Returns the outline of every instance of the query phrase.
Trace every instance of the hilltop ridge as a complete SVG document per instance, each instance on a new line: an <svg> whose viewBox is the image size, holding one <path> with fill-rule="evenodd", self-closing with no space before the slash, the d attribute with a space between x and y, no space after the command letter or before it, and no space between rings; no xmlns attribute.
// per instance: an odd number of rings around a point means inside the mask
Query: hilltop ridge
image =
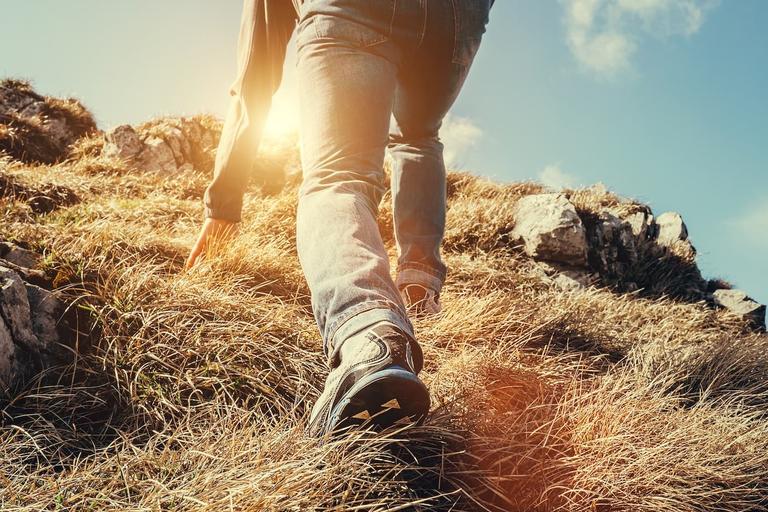
<svg viewBox="0 0 768 512"><path fill-rule="evenodd" d="M190 273L180 271L202 216L202 195L209 180L221 124L213 117L164 118L102 132L80 101L45 97L20 80L0 82L0 242L0 380L3 384L0 432L0 503L7 509L188 510L463 510L736 511L768 509L768 342L764 307L721 280L704 278L696 265L695 236L675 212L657 214L644 204L615 194L601 185L557 192L536 183L498 184L465 172L450 172L448 218L444 252L449 269L441 314L415 322L425 355L424 378L435 400L427 423L378 437L363 433L322 445L304 434L308 413L327 372L295 249L295 207L300 170L294 140L273 140L264 145L257 181L249 188L240 235L232 245ZM388 194L380 207L380 230L393 259L395 251Z"/></svg>

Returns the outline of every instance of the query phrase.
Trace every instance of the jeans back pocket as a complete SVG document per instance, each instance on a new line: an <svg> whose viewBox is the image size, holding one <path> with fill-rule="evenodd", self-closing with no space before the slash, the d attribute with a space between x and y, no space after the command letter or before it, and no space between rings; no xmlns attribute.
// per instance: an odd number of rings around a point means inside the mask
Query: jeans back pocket
<svg viewBox="0 0 768 512"><path fill-rule="evenodd" d="M453 5L455 24L455 42L453 56L453 63L461 65L471 65L478 50L489 19L489 13L492 2L491 0L451 0Z"/></svg>
<svg viewBox="0 0 768 512"><path fill-rule="evenodd" d="M305 0L302 9L302 18L300 30L310 32L305 36L310 38L335 40L350 43L358 47L368 47L380 44L390 40L396 5L396 0Z"/></svg>

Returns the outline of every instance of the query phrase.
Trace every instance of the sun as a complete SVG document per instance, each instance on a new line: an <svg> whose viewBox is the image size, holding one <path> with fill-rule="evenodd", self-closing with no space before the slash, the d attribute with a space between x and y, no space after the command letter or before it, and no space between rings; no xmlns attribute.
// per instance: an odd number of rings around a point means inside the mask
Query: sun
<svg viewBox="0 0 768 512"><path fill-rule="evenodd" d="M264 128L264 136L271 138L279 138L298 131L299 121L299 115L297 102L296 98L288 94L283 94L281 90L275 95L271 109Z"/></svg>

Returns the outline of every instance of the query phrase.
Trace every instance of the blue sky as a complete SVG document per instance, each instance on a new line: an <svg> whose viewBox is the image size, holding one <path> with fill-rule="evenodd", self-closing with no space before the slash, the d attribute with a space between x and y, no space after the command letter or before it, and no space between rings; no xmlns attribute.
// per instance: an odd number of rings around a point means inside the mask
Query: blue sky
<svg viewBox="0 0 768 512"><path fill-rule="evenodd" d="M454 108L444 134L452 163L501 181L536 179L555 185L586 185L600 181L617 192L650 203L656 213L678 210L687 222L705 276L725 278L764 302L768 301L768 272L764 271L768 250L768 31L764 30L768 1L754 0L497 0L485 41L463 93ZM142 121L160 114L223 113L235 68L235 48L241 5L239 1L179 0L135 0L128 2L38 0L4 2L0 28L0 75L31 79L40 93L80 97L94 112L102 128ZM287 82L278 99L275 120L289 125L294 115L293 80L290 64Z"/></svg>

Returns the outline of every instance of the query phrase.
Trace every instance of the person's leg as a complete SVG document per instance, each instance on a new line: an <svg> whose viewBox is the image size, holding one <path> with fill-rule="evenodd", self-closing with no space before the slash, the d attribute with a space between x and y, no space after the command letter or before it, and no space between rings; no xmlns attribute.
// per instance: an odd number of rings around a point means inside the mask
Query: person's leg
<svg viewBox="0 0 768 512"><path fill-rule="evenodd" d="M302 126L301 148L304 179L301 187L297 218L297 250L312 296L313 309L328 353L337 345L336 341L350 334L349 319L364 316L370 320L354 322L368 325L378 320L389 320L412 332L400 298L391 278L388 257L378 229L377 218L378 206L383 193L383 162L398 66L390 58L375 51L389 43L371 29L349 20L324 14L316 14L303 21L300 29L297 65Z"/></svg>
<svg viewBox="0 0 768 512"><path fill-rule="evenodd" d="M344 18L335 14L338 1L307 3L320 11L304 12L297 39L300 104L302 123L302 162L304 174L297 215L297 250L312 296L313 309L332 368L324 391L313 408L310 429L318 435L335 429L346 420L366 421L376 417L383 424L423 417L429 409L428 392L415 375L421 369L420 350L397 289L391 279L388 256L378 230L377 213L383 190L383 163L398 68L398 50L388 37L391 17L374 11L394 3L375 0L368 4L357 3L365 13L344 12ZM366 23L353 20L363 18Z"/></svg>
<svg viewBox="0 0 768 512"><path fill-rule="evenodd" d="M490 8L490 0L428 0L425 36L418 50L404 61L399 74L394 107L395 125L390 137L389 147L394 160L392 182L394 224L399 253L396 283L410 305L420 306L425 313L440 310L437 300L446 275L446 268L440 256L440 248L445 228L446 192L446 172L439 132L443 119L459 94L480 43Z"/></svg>

